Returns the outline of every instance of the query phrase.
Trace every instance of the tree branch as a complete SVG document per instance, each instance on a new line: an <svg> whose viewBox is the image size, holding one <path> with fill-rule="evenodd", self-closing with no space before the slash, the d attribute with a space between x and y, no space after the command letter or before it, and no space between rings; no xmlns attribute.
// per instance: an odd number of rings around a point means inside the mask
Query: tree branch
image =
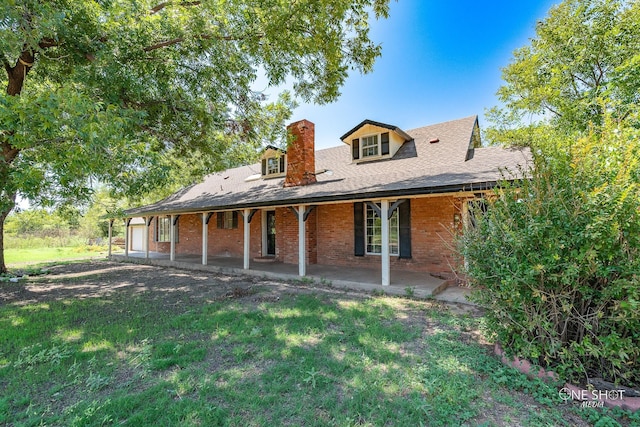
<svg viewBox="0 0 640 427"><path fill-rule="evenodd" d="M571 73L572 78L575 80L577 80L583 83L586 87L590 87L591 85L585 80L581 78L581 77L574 73ZM577 89L575 89L576 91L577 93Z"/></svg>
<svg viewBox="0 0 640 427"><path fill-rule="evenodd" d="M152 15L162 10L168 6L171 5L171 2L167 1L158 4L150 9L150 14ZM178 5L180 6L184 6L188 7L200 5L202 3L199 1L191 1L189 2L183 2Z"/></svg>
<svg viewBox="0 0 640 427"><path fill-rule="evenodd" d="M43 38L38 44L38 45L41 49L45 49L50 47L54 47L59 45L59 43L55 40L51 38Z"/></svg>
<svg viewBox="0 0 640 427"><path fill-rule="evenodd" d="M259 39L264 37L265 35L263 32L258 34L249 36L213 36L206 34L201 34L194 37L195 38L208 40L211 39L215 39L227 41L236 41L245 40L251 38L255 38ZM180 43L186 40L184 37L179 37L173 39L162 41L150 46L145 47L142 51L148 52L162 48L172 46Z"/></svg>
<svg viewBox="0 0 640 427"><path fill-rule="evenodd" d="M547 109L548 110L554 114L559 117L563 117L561 116L563 115L554 109L549 105L545 102L544 104L543 102L543 108Z"/></svg>
<svg viewBox="0 0 640 427"><path fill-rule="evenodd" d="M155 45L148 46L143 49L145 52L149 52L155 50L165 47L171 46L182 42L184 39L183 37L179 37L174 39L168 40L154 44Z"/></svg>

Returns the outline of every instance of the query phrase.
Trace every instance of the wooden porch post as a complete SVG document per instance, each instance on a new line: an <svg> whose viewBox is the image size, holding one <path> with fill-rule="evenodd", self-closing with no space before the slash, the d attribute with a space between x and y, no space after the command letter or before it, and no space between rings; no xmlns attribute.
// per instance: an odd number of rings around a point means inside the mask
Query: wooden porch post
<svg viewBox="0 0 640 427"><path fill-rule="evenodd" d="M124 241L125 247L125 257L129 257L129 228L130 220L129 218L125 218L124 223L125 221L125 234L124 238L125 242Z"/></svg>
<svg viewBox="0 0 640 427"><path fill-rule="evenodd" d="M389 236L389 204L388 200L382 200L380 212L381 214L381 237L382 241L381 262L381 268L382 286L390 286L390 259Z"/></svg>
<svg viewBox="0 0 640 427"><path fill-rule="evenodd" d="M149 217L144 216L146 217L143 217L145 225L143 236L144 239L145 257L147 260L149 257Z"/></svg>
<svg viewBox="0 0 640 427"><path fill-rule="evenodd" d="M251 209L244 209L243 213L244 233L244 256L243 269L249 269L250 263L250 221Z"/></svg>
<svg viewBox="0 0 640 427"><path fill-rule="evenodd" d="M298 255L299 272L299 276L306 276L306 238L305 215L306 205L299 205L297 211L298 221L299 257Z"/></svg>
<svg viewBox="0 0 640 427"><path fill-rule="evenodd" d="M172 214L170 217L170 261L175 261L175 222L176 216Z"/></svg>
<svg viewBox="0 0 640 427"><path fill-rule="evenodd" d="M110 258L112 254L112 241L113 223L113 219L109 219L108 226L108 257Z"/></svg>
<svg viewBox="0 0 640 427"><path fill-rule="evenodd" d="M202 265L207 265L208 259L208 222L210 217L205 211L202 214Z"/></svg>

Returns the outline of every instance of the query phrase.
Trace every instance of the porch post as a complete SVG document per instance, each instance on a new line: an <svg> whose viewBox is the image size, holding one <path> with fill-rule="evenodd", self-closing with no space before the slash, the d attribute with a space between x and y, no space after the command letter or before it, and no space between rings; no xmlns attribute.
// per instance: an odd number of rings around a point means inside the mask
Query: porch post
<svg viewBox="0 0 640 427"><path fill-rule="evenodd" d="M204 212L202 214L202 265L207 265L208 259L208 214Z"/></svg>
<svg viewBox="0 0 640 427"><path fill-rule="evenodd" d="M109 258L111 257L112 253L112 239L113 223L113 219L109 219L108 226L108 254Z"/></svg>
<svg viewBox="0 0 640 427"><path fill-rule="evenodd" d="M125 234L124 238L125 250L125 257L129 257L129 228L130 220L129 218L125 218L124 223L125 221Z"/></svg>
<svg viewBox="0 0 640 427"><path fill-rule="evenodd" d="M243 267L245 270L249 269L250 261L250 222L251 209L244 209L243 213L244 233L244 260Z"/></svg>
<svg viewBox="0 0 640 427"><path fill-rule="evenodd" d="M149 257L149 218L151 218L146 216L144 217L143 217L145 225L144 230L143 237L144 239L145 257L147 260Z"/></svg>
<svg viewBox="0 0 640 427"><path fill-rule="evenodd" d="M299 254L298 258L299 270L299 276L306 276L306 233L305 220L304 216L306 207L305 205L299 205L297 210L298 210L298 226Z"/></svg>
<svg viewBox="0 0 640 427"><path fill-rule="evenodd" d="M170 218L170 261L175 261L175 215L171 215Z"/></svg>
<svg viewBox="0 0 640 427"><path fill-rule="evenodd" d="M390 259L389 236L389 221L388 216L389 208L389 204L388 200L381 200L381 233L382 245L381 258L382 270L381 274L382 280L382 286L390 286Z"/></svg>

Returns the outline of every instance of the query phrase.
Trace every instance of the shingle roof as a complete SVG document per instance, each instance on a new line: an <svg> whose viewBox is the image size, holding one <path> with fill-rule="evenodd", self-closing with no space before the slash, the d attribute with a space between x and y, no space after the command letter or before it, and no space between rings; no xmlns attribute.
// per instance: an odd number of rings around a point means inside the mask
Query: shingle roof
<svg viewBox="0 0 640 427"><path fill-rule="evenodd" d="M465 161L477 116L465 118L406 131L414 140L406 143L392 159L356 164L351 162L350 147L346 145L315 151L316 170L330 169L333 173L317 174L317 183L298 187L283 187L284 178L244 181L247 177L261 173L260 163L239 167L206 176L202 182L183 189L163 200L153 204L125 211L127 215L195 212L329 201L367 199L378 197L394 197L465 190L472 191L491 187L503 179L502 170L507 169L517 173L519 166L526 166L531 159L528 150L505 149L497 147L476 148L472 159ZM437 138L438 143L430 143Z"/></svg>

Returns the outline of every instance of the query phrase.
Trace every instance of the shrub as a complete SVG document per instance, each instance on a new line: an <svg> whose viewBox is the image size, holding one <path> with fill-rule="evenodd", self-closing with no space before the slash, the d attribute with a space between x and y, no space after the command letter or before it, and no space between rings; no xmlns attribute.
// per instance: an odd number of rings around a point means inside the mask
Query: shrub
<svg viewBox="0 0 640 427"><path fill-rule="evenodd" d="M602 132L572 141L553 139L534 148L534 170L529 172L531 179L497 190L488 210L459 240L460 253L464 257L468 278L477 289L472 298L487 310L487 325L508 352L531 360L575 381L598 377L632 386L640 385L640 186L640 147L638 130L620 129L608 122Z"/></svg>

